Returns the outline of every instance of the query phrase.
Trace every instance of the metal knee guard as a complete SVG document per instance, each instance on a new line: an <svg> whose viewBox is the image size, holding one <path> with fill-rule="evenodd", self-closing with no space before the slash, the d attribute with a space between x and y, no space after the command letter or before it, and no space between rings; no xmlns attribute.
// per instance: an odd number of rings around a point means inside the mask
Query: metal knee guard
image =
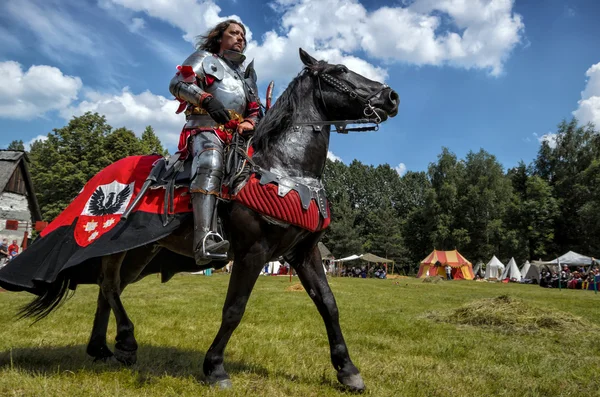
<svg viewBox="0 0 600 397"><path fill-rule="evenodd" d="M190 191L193 193L199 193L216 195L220 192L223 175L223 144L213 131L206 131L193 136L192 149L193 158Z"/></svg>

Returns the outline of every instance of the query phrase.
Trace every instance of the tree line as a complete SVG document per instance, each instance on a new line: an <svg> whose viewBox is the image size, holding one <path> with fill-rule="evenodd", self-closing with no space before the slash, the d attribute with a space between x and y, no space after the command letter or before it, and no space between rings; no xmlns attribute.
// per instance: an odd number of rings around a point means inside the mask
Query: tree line
<svg viewBox="0 0 600 397"><path fill-rule="evenodd" d="M444 250L457 249L472 262L489 260L494 255L505 261L514 256L519 263L527 259L550 259L571 250L589 255L600 254L600 136L592 125L578 126L576 118L557 125L555 146L547 141L542 142L536 158L529 165L522 162L506 171L495 156L482 149L460 159L447 148L443 148L436 161L429 164L426 172L407 172L403 177L387 164L376 166L366 165L355 159L348 165L338 161L327 160L324 181L332 210L332 223L322 240L336 257L368 252L395 260L398 272L415 273L419 263L434 248ZM111 163L129 155L158 153L168 154L149 125L138 139L133 131L123 128L113 129L102 115L87 113L69 121L68 125L49 133L46 140L33 142L29 153L32 177L44 219L51 220L59 214L92 176ZM8 149L24 149L23 141L13 141Z"/></svg>
<svg viewBox="0 0 600 397"><path fill-rule="evenodd" d="M43 219L47 221L53 220L71 201L81 190L87 181L104 168L114 162L127 156L145 154L168 154L151 126L146 127L139 139L132 130L123 127L115 129L108 124L104 116L89 112L81 116L72 118L67 125L47 134L46 139L33 142L28 153L30 161L30 172ZM17 150L25 150L22 139L9 143L8 149Z"/></svg>
<svg viewBox="0 0 600 397"><path fill-rule="evenodd" d="M495 156L482 149L476 152L471 151L462 160L445 147L434 162L430 163L426 172L407 172L402 178L389 165L369 166L355 160L350 164L328 161L325 178L333 215L331 228L324 237L324 242L336 257L357 253L371 252L395 260L399 271L415 273L418 265L433 249L448 250L458 249L470 262L487 261L494 255L505 262L513 256L519 264L527 260L552 259L570 250L589 255L600 255L600 136L592 125L578 126L576 118L557 125L555 145L547 141L542 142L535 160L530 164L521 163L505 171Z"/></svg>

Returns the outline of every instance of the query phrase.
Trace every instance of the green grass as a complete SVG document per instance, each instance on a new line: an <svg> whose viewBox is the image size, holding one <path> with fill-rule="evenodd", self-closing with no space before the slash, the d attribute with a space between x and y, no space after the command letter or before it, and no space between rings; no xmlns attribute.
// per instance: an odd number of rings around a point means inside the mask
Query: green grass
<svg viewBox="0 0 600 397"><path fill-rule="evenodd" d="M14 315L18 307L30 300L31 294L0 292L0 396L331 396L345 394L338 388L334 370L330 363L325 327L305 291L287 291L290 279L282 277L260 277L241 325L234 334L226 351L225 366L232 378L234 391L218 391L203 383L202 366L204 355L217 331L229 276L216 274L211 277L180 275L164 285L154 276L128 288L123 295L124 304L135 326L139 347L137 364L129 368L107 364L93 364L85 352L95 309L97 286L81 286L73 298L48 318L32 325L27 321L16 321ZM352 357L367 385L366 395L380 396L600 396L600 296L588 291L550 290L526 285L461 282L424 283L415 279L384 280L330 279L338 303L343 331ZM116 328L111 318L108 337L111 346Z"/></svg>

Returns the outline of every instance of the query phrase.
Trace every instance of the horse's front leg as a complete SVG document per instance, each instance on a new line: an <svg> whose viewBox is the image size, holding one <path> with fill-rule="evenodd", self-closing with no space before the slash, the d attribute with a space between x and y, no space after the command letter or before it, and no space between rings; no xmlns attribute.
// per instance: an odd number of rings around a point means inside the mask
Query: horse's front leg
<svg viewBox="0 0 600 397"><path fill-rule="evenodd" d="M134 336L134 328L133 324L128 317L120 298L121 290L122 292L120 274L123 261L127 252L122 252L115 254L106 256L102 258L102 270L101 291L108 302L115 316L117 328L115 351L114 353L117 360L126 365L130 365L135 363L137 359L136 353L138 346Z"/></svg>
<svg viewBox="0 0 600 397"><path fill-rule="evenodd" d="M339 315L336 301L327 281L318 249L316 245L311 252L307 254L304 259L295 263L291 263L294 267L303 286L315 304L324 321L326 328L330 346L331 361L334 367L337 371L337 377L340 383L354 391L363 391L365 387L363 380L358 370L351 360L349 354L347 346L343 337L339 321Z"/></svg>
<svg viewBox="0 0 600 397"><path fill-rule="evenodd" d="M222 320L220 328L212 344L206 354L203 365L203 369L209 383L213 384L224 389L231 388L231 382L228 374L225 370L223 364L223 357L226 346L232 334L242 319L248 299L266 260L266 254L258 249L254 252L251 251L241 257L236 253L236 258L233 265L226 298L222 313Z"/></svg>

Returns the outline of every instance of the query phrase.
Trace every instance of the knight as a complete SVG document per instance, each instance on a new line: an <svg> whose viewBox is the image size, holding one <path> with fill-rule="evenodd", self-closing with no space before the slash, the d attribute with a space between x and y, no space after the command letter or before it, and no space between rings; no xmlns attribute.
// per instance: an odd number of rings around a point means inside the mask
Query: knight
<svg viewBox="0 0 600 397"><path fill-rule="evenodd" d="M257 79L252 62L245 68L246 28L241 22L234 20L227 20L218 24L204 36L200 36L196 45L196 51L177 67L178 71L170 83L170 91L181 104L178 113L185 110L186 121L180 137L178 154L180 159L192 157L192 164L190 188L194 222L194 248L196 264L204 264L211 260L226 258L230 243L218 233L215 212L224 172L224 146L231 141L233 134L251 135L261 115L260 104L257 91Z"/></svg>

